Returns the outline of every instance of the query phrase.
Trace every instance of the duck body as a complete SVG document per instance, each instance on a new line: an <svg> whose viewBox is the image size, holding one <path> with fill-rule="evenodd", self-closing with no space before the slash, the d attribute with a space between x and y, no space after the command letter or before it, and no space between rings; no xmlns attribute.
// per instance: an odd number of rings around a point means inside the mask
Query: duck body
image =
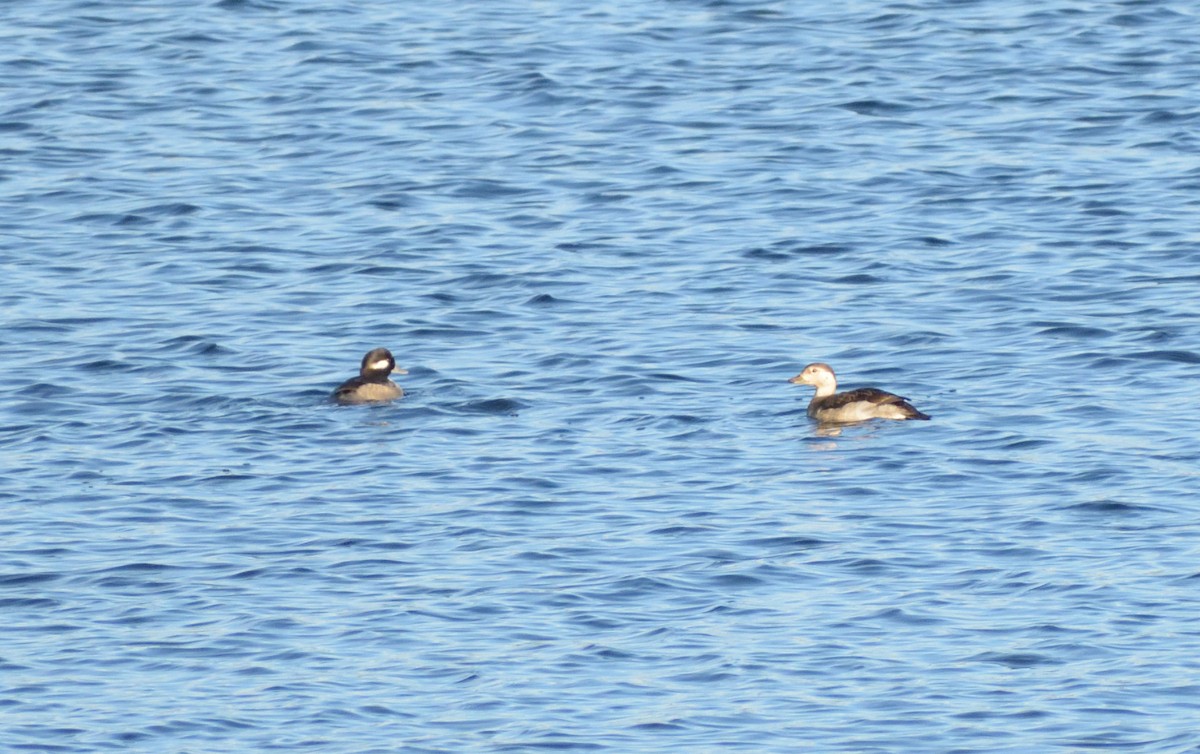
<svg viewBox="0 0 1200 754"><path fill-rule="evenodd" d="M375 348L363 357L359 376L346 381L336 388L331 395L332 400L343 405L386 402L403 397L403 390L388 377L393 371L399 374L407 374L407 370L397 369L392 355L386 348Z"/></svg>
<svg viewBox="0 0 1200 754"><path fill-rule="evenodd" d="M841 393L836 392L836 377L831 367L821 362L807 365L802 372L788 381L794 384L809 384L815 387L816 391L807 408L808 416L822 423L847 423L864 421L872 419L910 420L930 420L930 416L918 410L905 398L879 389L867 387Z"/></svg>

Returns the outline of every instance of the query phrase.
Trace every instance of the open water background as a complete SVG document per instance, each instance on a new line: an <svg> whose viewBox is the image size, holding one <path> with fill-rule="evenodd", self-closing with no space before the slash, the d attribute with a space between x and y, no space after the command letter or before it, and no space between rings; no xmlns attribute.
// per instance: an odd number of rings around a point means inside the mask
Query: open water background
<svg viewBox="0 0 1200 754"><path fill-rule="evenodd" d="M1200 750L1200 335L1200 19L1190 2L509 2L34 2L5 4L0 19L0 301L0 741L10 751L313 751L1180 752ZM935 419L817 432L803 414L810 392L785 381L812 360L830 361L848 388L870 383L908 396ZM403 402L376 408L334 408L324 396L380 344L410 370Z"/></svg>

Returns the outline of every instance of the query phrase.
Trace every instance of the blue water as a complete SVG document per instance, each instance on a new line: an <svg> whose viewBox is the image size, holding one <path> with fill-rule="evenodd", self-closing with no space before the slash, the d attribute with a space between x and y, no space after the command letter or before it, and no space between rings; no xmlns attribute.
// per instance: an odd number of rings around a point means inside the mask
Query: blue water
<svg viewBox="0 0 1200 754"><path fill-rule="evenodd" d="M632 752L1200 752L1200 372L1200 21L1192 4L1163 2L516 2L475 3L46 0L6 4L0 20L0 513L0 748L13 751ZM815 360L832 363L847 387L874 385L906 395L934 420L818 429L803 413L811 391L785 381ZM376 345L395 352L408 396L390 406L337 408L324 399Z"/></svg>

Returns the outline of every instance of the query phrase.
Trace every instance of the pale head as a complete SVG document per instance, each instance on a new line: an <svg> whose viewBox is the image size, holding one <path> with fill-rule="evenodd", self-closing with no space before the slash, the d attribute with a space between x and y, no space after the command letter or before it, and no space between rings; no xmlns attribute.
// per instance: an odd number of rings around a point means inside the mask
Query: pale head
<svg viewBox="0 0 1200 754"><path fill-rule="evenodd" d="M807 384L816 387L818 396L832 395L836 390L836 377L831 367L823 363L813 363L806 366L801 373L790 379L789 382L795 384Z"/></svg>

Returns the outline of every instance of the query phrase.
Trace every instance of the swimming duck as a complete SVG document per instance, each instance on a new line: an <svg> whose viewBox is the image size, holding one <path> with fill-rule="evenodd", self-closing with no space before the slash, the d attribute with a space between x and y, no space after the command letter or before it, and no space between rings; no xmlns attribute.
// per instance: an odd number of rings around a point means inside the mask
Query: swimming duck
<svg viewBox="0 0 1200 754"><path fill-rule="evenodd" d="M900 420L927 420L932 418L917 409L905 398L874 388L862 388L839 394L836 393L837 382L832 368L825 363L813 363L806 366L801 373L790 379L790 383L812 385L817 389L807 409L808 416L821 422L840 423L863 421L876 418Z"/></svg>
<svg viewBox="0 0 1200 754"><path fill-rule="evenodd" d="M376 348L367 353L363 358L359 376L348 380L335 389L331 397L336 402L345 405L390 401L402 397L404 391L387 377L394 371L398 374L407 374L407 370L397 368L392 354L385 348Z"/></svg>

